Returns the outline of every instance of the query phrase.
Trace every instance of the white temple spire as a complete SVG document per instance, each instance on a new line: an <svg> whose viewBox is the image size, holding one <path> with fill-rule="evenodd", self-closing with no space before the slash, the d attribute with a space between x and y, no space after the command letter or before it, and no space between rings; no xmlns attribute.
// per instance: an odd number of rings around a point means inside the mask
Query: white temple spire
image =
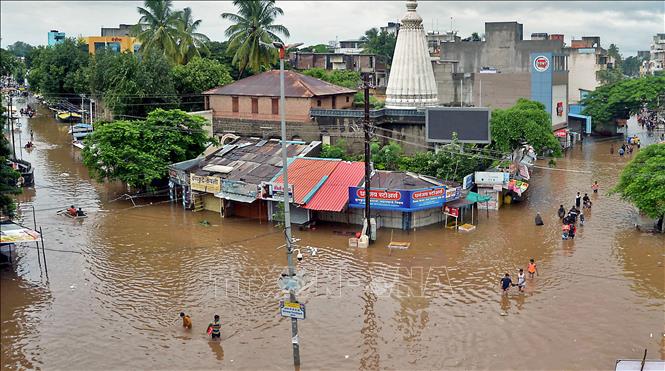
<svg viewBox="0 0 665 371"><path fill-rule="evenodd" d="M416 12L417 4L416 0L408 0L406 4L407 12L402 18L392 62L386 94L386 108L413 108L438 105L437 89L421 16Z"/></svg>

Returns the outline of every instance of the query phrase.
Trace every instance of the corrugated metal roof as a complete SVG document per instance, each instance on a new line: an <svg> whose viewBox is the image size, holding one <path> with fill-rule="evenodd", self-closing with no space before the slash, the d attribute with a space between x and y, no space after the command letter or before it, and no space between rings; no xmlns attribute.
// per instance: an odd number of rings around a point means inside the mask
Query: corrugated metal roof
<svg viewBox="0 0 665 371"><path fill-rule="evenodd" d="M361 183L364 176L364 162L341 162L334 170L327 180L310 201L304 207L311 210L339 212L344 209L348 201L348 188L352 186L357 186Z"/></svg>
<svg viewBox="0 0 665 371"><path fill-rule="evenodd" d="M294 203L299 204L305 204L308 198L313 197L321 186L324 179L330 175L341 162L340 160L319 159L305 158L295 158L288 166L289 183L294 185ZM273 182L278 183L283 182L281 173Z"/></svg>
<svg viewBox="0 0 665 371"><path fill-rule="evenodd" d="M202 93L205 95L223 95L246 96L256 96L279 97L280 93L279 70L272 70L266 72L239 80L234 83L211 89ZM292 71L285 71L284 77L285 81L285 97L291 97L308 98L317 96L321 96L343 94L355 94L356 90L349 89L335 85L313 77L308 76Z"/></svg>

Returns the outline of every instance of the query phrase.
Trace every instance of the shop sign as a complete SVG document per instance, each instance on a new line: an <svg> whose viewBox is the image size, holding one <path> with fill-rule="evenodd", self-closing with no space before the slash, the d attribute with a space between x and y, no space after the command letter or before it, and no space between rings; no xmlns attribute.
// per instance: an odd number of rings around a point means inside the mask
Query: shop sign
<svg viewBox="0 0 665 371"><path fill-rule="evenodd" d="M450 188L442 186L424 189L412 190L386 190L374 189L370 190L370 201L373 208L385 210L402 211L414 211L431 208L441 207L445 202L454 200L460 198L461 194L461 187ZM364 207L365 203L365 192L364 188L358 187L349 187L349 207L356 208Z"/></svg>
<svg viewBox="0 0 665 371"><path fill-rule="evenodd" d="M284 188L283 183L279 182L262 182L260 186L260 197L265 200L280 201L284 201ZM292 203L294 202L294 188L293 184L288 184L289 202Z"/></svg>
<svg viewBox="0 0 665 371"><path fill-rule="evenodd" d="M556 131L555 130L554 135L557 137L562 138L566 138L568 134L568 130L566 129L560 129Z"/></svg>
<svg viewBox="0 0 665 371"><path fill-rule="evenodd" d="M461 189L460 187L457 187L453 188L448 188L446 189L446 193L445 202L450 202L459 199L461 196Z"/></svg>
<svg viewBox="0 0 665 371"><path fill-rule="evenodd" d="M447 198L448 192L445 187L437 187L431 189L415 191L411 191L411 208L418 208L428 206L438 206L443 205ZM452 189L454 195L455 189Z"/></svg>
<svg viewBox="0 0 665 371"><path fill-rule="evenodd" d="M464 177L463 180L462 185L463 183L463 189L468 189L472 188L474 178L474 174L473 173Z"/></svg>
<svg viewBox="0 0 665 371"><path fill-rule="evenodd" d="M233 195L236 195L249 198L257 198L258 194L258 186L254 184L250 184L245 182L239 181L227 180L223 180L221 186L221 194L222 198L228 198L233 199Z"/></svg>
<svg viewBox="0 0 665 371"><path fill-rule="evenodd" d="M393 210L408 209L409 205L409 198L410 196L409 191L393 191L372 189L370 192L370 200L371 206L375 206L384 209ZM365 192L364 188L356 187L349 187L349 204L364 205L365 203Z"/></svg>
<svg viewBox="0 0 665 371"><path fill-rule="evenodd" d="M221 178L212 176L199 176L194 174L190 174L190 186L192 190L197 191L201 191L209 193L216 193L220 192L221 188Z"/></svg>
<svg viewBox="0 0 665 371"><path fill-rule="evenodd" d="M503 184L507 183L509 180L509 173L499 172L475 172L474 176L476 184L488 185Z"/></svg>
<svg viewBox="0 0 665 371"><path fill-rule="evenodd" d="M449 207L450 206L445 206L444 209L444 213L450 216L457 218L459 215L459 208Z"/></svg>
<svg viewBox="0 0 665 371"><path fill-rule="evenodd" d="M549 59L545 56L540 55L542 56L538 56L534 59L533 66L534 64L534 69L539 72L545 72L549 67L550 63Z"/></svg>
<svg viewBox="0 0 665 371"><path fill-rule="evenodd" d="M282 317L287 317L302 320L306 319L306 313L305 304L294 302L286 301L282 300L280 303L280 313Z"/></svg>

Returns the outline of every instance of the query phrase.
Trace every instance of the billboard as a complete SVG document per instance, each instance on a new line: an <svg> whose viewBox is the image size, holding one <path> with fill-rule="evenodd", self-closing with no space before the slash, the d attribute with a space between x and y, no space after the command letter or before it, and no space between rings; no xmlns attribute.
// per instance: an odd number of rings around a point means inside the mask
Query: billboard
<svg viewBox="0 0 665 371"><path fill-rule="evenodd" d="M426 109L426 141L432 143L447 143L452 142L453 132L457 133L459 141L465 143L491 143L490 130L490 120L491 116L490 109L485 107L430 107Z"/></svg>
<svg viewBox="0 0 665 371"><path fill-rule="evenodd" d="M372 209L410 212L427 209L440 207L445 203L461 198L461 187L453 187L440 186L430 188L411 190L394 190L370 189L370 205ZM354 208L362 208L365 204L365 192L364 188L358 187L349 187L349 207Z"/></svg>
<svg viewBox="0 0 665 371"><path fill-rule="evenodd" d="M265 200L279 201L280 202L284 200L284 184L281 182L261 182L260 187L260 197ZM294 202L294 187L292 183L288 184L289 202L292 203Z"/></svg>

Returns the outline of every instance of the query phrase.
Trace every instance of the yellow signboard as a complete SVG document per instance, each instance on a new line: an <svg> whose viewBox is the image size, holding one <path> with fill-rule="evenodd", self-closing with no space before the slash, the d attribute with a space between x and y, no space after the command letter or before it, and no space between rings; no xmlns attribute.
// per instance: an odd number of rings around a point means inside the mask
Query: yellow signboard
<svg viewBox="0 0 665 371"><path fill-rule="evenodd" d="M197 191L201 191L209 193L217 193L221 191L221 178L212 176L198 176L194 174L190 174L190 185L191 189Z"/></svg>

